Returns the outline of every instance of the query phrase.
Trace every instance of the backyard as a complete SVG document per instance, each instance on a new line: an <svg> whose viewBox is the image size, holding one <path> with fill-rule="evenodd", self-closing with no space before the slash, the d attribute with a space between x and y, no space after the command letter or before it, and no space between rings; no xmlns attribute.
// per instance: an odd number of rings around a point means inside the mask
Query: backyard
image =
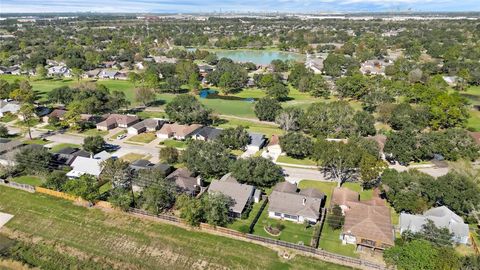
<svg viewBox="0 0 480 270"><path fill-rule="evenodd" d="M42 185L44 181L42 178L35 176L29 175L25 175L27 176L21 176L12 178L11 181L22 184L25 184L33 186L38 186Z"/></svg>
<svg viewBox="0 0 480 270"><path fill-rule="evenodd" d="M227 227L241 232L245 232L244 230L245 228L249 228L255 217L259 211L263 202L264 201L262 201L258 203L254 203L250 212L247 218L245 219L238 218L233 221L235 222L230 223Z"/></svg>
<svg viewBox="0 0 480 270"><path fill-rule="evenodd" d="M1 231L14 238L31 239L35 237L35 243L47 240L54 246L63 250L69 250L69 254L84 254L78 258L82 260L106 261L101 258L108 258L110 263L125 269L132 268L153 269L159 266L174 269L191 269L195 264L203 268L284 269L351 269L296 255L294 259L286 261L279 258L276 251L255 244L181 228L135 217L116 212L105 212L98 209L89 209L74 205L70 202L41 194L33 194L0 186L0 211L9 213L15 216ZM63 269L63 265L56 265L56 269ZM60 264L62 260L49 260ZM13 205L12 201L18 202Z"/></svg>

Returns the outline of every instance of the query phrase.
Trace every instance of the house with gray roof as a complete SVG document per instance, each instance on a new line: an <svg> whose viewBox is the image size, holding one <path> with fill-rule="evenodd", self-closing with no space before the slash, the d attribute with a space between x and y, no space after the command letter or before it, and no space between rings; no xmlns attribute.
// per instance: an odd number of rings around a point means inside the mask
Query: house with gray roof
<svg viewBox="0 0 480 270"><path fill-rule="evenodd" d="M101 173L103 169L103 161L107 160L111 156L107 152L103 151L93 156L93 158L78 156L75 159L71 164L72 170L65 175L70 178L77 178L81 176L86 174L98 177Z"/></svg>
<svg viewBox="0 0 480 270"><path fill-rule="evenodd" d="M223 131L220 129L215 128L211 127L205 126L194 132L193 136L192 134L192 139L196 140L209 141L215 140L221 133Z"/></svg>
<svg viewBox="0 0 480 270"><path fill-rule="evenodd" d="M401 213L399 221L400 225L400 232L402 233L408 230L415 233L421 231L424 225L430 220L434 223L436 227L441 228L447 228L453 235L453 241L457 243L466 244L469 242L469 229L468 225L464 223L463 219L445 206L439 206L441 207L432 208L424 212L423 215L413 215L405 213Z"/></svg>
<svg viewBox="0 0 480 270"><path fill-rule="evenodd" d="M255 189L255 187L247 184L242 184L238 183L236 179L229 173L223 176L220 180L216 180L212 181L208 189L209 193L217 192L223 194L228 197L232 199L233 203L230 207L230 216L237 218L240 217L246 208L253 200Z"/></svg>
<svg viewBox="0 0 480 270"><path fill-rule="evenodd" d="M20 105L17 101L0 100L0 117L3 117L5 114L6 113L16 114L20 109Z"/></svg>
<svg viewBox="0 0 480 270"><path fill-rule="evenodd" d="M115 77L118 73L118 71L112 70L106 70L104 69L98 73L98 77L102 79L115 79Z"/></svg>
<svg viewBox="0 0 480 270"><path fill-rule="evenodd" d="M194 173L185 168L181 168L176 170L167 176L166 179L175 182L178 191L185 194L193 196L197 195L200 192L202 184L202 180L200 176L196 177L195 178Z"/></svg>
<svg viewBox="0 0 480 270"><path fill-rule="evenodd" d="M297 186L294 184L286 182L280 182L274 187L269 199L269 205L268 212L270 218L286 220L301 223L307 221L314 224L320 217L320 211L322 203L326 195L315 189L305 189L298 191Z"/></svg>
<svg viewBox="0 0 480 270"><path fill-rule="evenodd" d="M250 139L250 141L248 145L246 150L250 152L256 152L260 150L265 145L267 141L265 137L265 135L257 133L249 133Z"/></svg>
<svg viewBox="0 0 480 270"><path fill-rule="evenodd" d="M161 128L161 127L164 123L164 121L155 119L146 119L133 125L127 128L128 135L129 134L136 135L145 132L155 132Z"/></svg>

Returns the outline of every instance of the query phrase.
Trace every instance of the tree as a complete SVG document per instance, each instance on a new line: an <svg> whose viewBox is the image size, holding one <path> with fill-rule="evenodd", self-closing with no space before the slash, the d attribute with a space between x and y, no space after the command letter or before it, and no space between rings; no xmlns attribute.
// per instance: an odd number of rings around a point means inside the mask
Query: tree
<svg viewBox="0 0 480 270"><path fill-rule="evenodd" d="M414 132L410 130L402 130L397 132L393 132L387 135L387 140L385 144L384 151L387 155L391 155L394 159L401 163L405 163L406 164L417 159L417 152L416 148L417 144L417 140Z"/></svg>
<svg viewBox="0 0 480 270"><path fill-rule="evenodd" d="M171 146L167 146L160 149L159 153L160 155L160 159L164 162L168 163L169 164L173 164L177 162L178 162L179 157L179 153L177 149L176 148Z"/></svg>
<svg viewBox="0 0 480 270"><path fill-rule="evenodd" d="M133 177L133 172L130 167L128 162L124 161L121 159L115 159L111 158L102 162L103 169L100 176L100 180L104 182L111 182L113 188L122 188L127 190L131 190Z"/></svg>
<svg viewBox="0 0 480 270"><path fill-rule="evenodd" d="M15 160L17 164L16 166L19 171L22 171L28 174L47 173L50 169L50 163L52 160L52 156L47 149L41 146L37 145L30 145L22 148L19 152L15 154Z"/></svg>
<svg viewBox="0 0 480 270"><path fill-rule="evenodd" d="M253 185L260 187L271 187L279 182L284 181L283 171L282 171L281 167L277 165L270 160L262 157L251 157L249 158L236 160L233 164L230 171L231 171L233 177L234 177L241 183L245 183Z"/></svg>
<svg viewBox="0 0 480 270"><path fill-rule="evenodd" d="M349 97L358 99L362 97L367 94L369 85L368 79L360 73L356 73L351 76L342 77L336 81L337 90L342 97Z"/></svg>
<svg viewBox="0 0 480 270"><path fill-rule="evenodd" d="M300 129L300 122L303 117L304 113L304 112L301 108L295 107L288 107L286 108L281 110L278 114L275 119L275 121L283 130L288 131L296 131Z"/></svg>
<svg viewBox="0 0 480 270"><path fill-rule="evenodd" d="M108 96L108 101L103 105L106 107L107 111L116 111L122 108L126 108L130 105L130 101L127 100L126 97L125 93L121 91L113 91L109 97Z"/></svg>
<svg viewBox="0 0 480 270"><path fill-rule="evenodd" d="M280 145L287 155L292 157L301 159L306 157L310 155L312 150L313 146L311 139L298 132L290 132L285 135L280 137Z"/></svg>
<svg viewBox="0 0 480 270"><path fill-rule="evenodd" d="M208 224L215 226L225 226L230 220L229 215L229 211L230 207L234 205L234 203L232 199L221 193L215 192L211 193L210 192L202 197L202 203L204 211L204 217Z"/></svg>
<svg viewBox="0 0 480 270"><path fill-rule="evenodd" d="M68 179L65 172L61 171L52 171L54 172L50 173L46 179L46 181L43 185L44 187L58 191L62 191Z"/></svg>
<svg viewBox="0 0 480 270"><path fill-rule="evenodd" d="M0 124L0 137L3 138L7 137L9 136L9 132L7 127L3 124Z"/></svg>
<svg viewBox="0 0 480 270"><path fill-rule="evenodd" d="M415 240L401 245L397 245L384 251L384 258L388 265L396 265L399 270L421 269L426 270L433 270L438 269L438 262L441 256L438 251L428 241L422 240Z"/></svg>
<svg viewBox="0 0 480 270"><path fill-rule="evenodd" d="M80 81L81 77L83 73L83 70L78 68L72 68L71 70L72 76L78 81L76 82Z"/></svg>
<svg viewBox="0 0 480 270"><path fill-rule="evenodd" d="M465 217L469 216L472 212L474 207L478 209L480 206L480 188L473 180L465 175L453 172L451 172L443 176L438 177L435 183L431 183L433 187L425 188L426 190L431 192L429 195L431 201L446 206L453 211L458 214Z"/></svg>
<svg viewBox="0 0 480 270"><path fill-rule="evenodd" d="M189 80L191 75L193 74L197 75L199 72L198 66L194 63L190 61L181 60L176 63L176 66L175 71L178 77L179 81L183 84L188 83Z"/></svg>
<svg viewBox="0 0 480 270"><path fill-rule="evenodd" d="M327 220L328 225L334 230L338 230L338 229L342 228L342 227L344 223L344 219L343 212L340 206L336 204L335 204L332 209L332 211L328 217Z"/></svg>
<svg viewBox="0 0 480 270"><path fill-rule="evenodd" d="M351 135L354 131L355 125L353 121L354 110L346 101L336 101L329 103L314 103L309 106L301 122L302 124L302 129L316 137L320 137L331 136L339 138L343 138Z"/></svg>
<svg viewBox="0 0 480 270"><path fill-rule="evenodd" d="M217 141L221 144L225 146L225 147L233 150L236 149L242 150L246 147L250 140L250 137L246 129L242 126L240 126L233 128L229 128L222 130L222 131L217 138Z"/></svg>
<svg viewBox="0 0 480 270"><path fill-rule="evenodd" d="M229 72L224 72L220 78L218 85L222 90L222 92L226 95L228 95L233 90L235 90L233 88L235 85L234 75L233 74Z"/></svg>
<svg viewBox="0 0 480 270"><path fill-rule="evenodd" d="M314 146L314 150L312 156L321 166L321 170L330 173L333 178L337 181L339 188L345 181L350 180L354 177L356 168L358 167L360 160L358 153L358 148L354 145L350 143L334 142L330 142L323 140L319 140Z"/></svg>
<svg viewBox="0 0 480 270"><path fill-rule="evenodd" d="M159 214L170 208L174 205L175 201L176 188L173 182L163 178L159 178L154 182L150 183L150 185L143 191L142 196L142 208L153 214Z"/></svg>
<svg viewBox="0 0 480 270"><path fill-rule="evenodd" d="M186 223L192 226L197 226L203 221L204 217L204 209L202 200L197 199L192 197L185 194L181 194L177 199L176 206L180 211L180 217L185 220Z"/></svg>
<svg viewBox="0 0 480 270"><path fill-rule="evenodd" d="M165 111L171 121L179 122L181 124L193 124L191 123L208 124L211 111L202 104L193 96L184 94L176 96L173 100L166 105Z"/></svg>
<svg viewBox="0 0 480 270"><path fill-rule="evenodd" d="M376 134L376 130L374 124L375 124L375 120L373 116L367 112L363 111L357 111L353 117L353 121L355 122L355 127L357 135L365 137L366 136L372 136Z"/></svg>
<svg viewBox="0 0 480 270"><path fill-rule="evenodd" d="M415 239L422 239L428 241L433 244L437 246L451 247L453 243L452 239L453 239L454 235L455 234L451 233L447 227L438 228L432 220L426 220L428 221L424 224L419 232L414 233L408 230L402 233L402 240L407 241L411 241Z"/></svg>
<svg viewBox="0 0 480 270"><path fill-rule="evenodd" d="M255 105L255 114L259 120L266 121L274 121L278 113L282 108L278 101L274 99L266 97L267 98L262 98L257 101Z"/></svg>
<svg viewBox="0 0 480 270"><path fill-rule="evenodd" d="M122 188L114 188L111 193L111 194L108 198L108 203L109 201L112 205L112 206L123 211L128 211L134 202L133 198L132 193L130 190Z"/></svg>
<svg viewBox="0 0 480 270"><path fill-rule="evenodd" d="M216 177L220 177L227 173L231 161L230 158L229 150L221 144L217 142L191 141L182 155L182 158L185 163L187 168L194 173L198 173L207 178Z"/></svg>
<svg viewBox="0 0 480 270"><path fill-rule="evenodd" d="M39 78L44 79L46 78L48 70L47 72L47 70L42 64L38 64L36 67L36 74Z"/></svg>
<svg viewBox="0 0 480 270"><path fill-rule="evenodd" d="M66 183L64 187L64 191L75 196L78 196L90 202L92 202L100 196L98 183L95 177L91 175L86 174L74 179L69 179Z"/></svg>
<svg viewBox="0 0 480 270"><path fill-rule="evenodd" d="M32 89L32 87L28 81L24 80L21 80L19 84L19 88L13 90L10 94L10 98L11 98L21 103L33 103L35 100L35 94Z"/></svg>
<svg viewBox="0 0 480 270"><path fill-rule="evenodd" d="M328 85L321 74L316 74L311 77L310 78L308 84L308 91L311 95L315 97L319 97L328 98L330 95L330 90Z"/></svg>
<svg viewBox="0 0 480 270"><path fill-rule="evenodd" d="M383 161L378 159L377 157L372 155L368 153L364 153L361 158L359 166L360 172L360 177L362 181L362 186L365 188L371 188L375 186L378 182L379 178L383 171L383 170L387 168L387 164Z"/></svg>
<svg viewBox="0 0 480 270"><path fill-rule="evenodd" d="M198 78L198 74L192 73L189 78L188 83L190 90L194 91L198 91L200 88L201 87L200 82Z"/></svg>
<svg viewBox="0 0 480 270"><path fill-rule="evenodd" d="M144 106L147 106L147 104L155 100L155 98L156 94L155 94L154 90L145 87L135 88L135 99L137 102L141 102Z"/></svg>
<svg viewBox="0 0 480 270"><path fill-rule="evenodd" d="M469 114L465 104L466 104L466 100L457 93L447 94L449 93L444 93L435 97L429 104L429 110L431 118L430 124L434 129L458 127L463 127L469 117Z"/></svg>
<svg viewBox="0 0 480 270"><path fill-rule="evenodd" d="M30 140L32 140L31 129L35 124L35 108L33 104L29 103L24 103L20 108L19 113L23 120L24 125L27 129L28 135Z"/></svg>
<svg viewBox="0 0 480 270"><path fill-rule="evenodd" d="M274 83L272 86L267 89L267 95L270 97L275 99L279 101L283 101L287 99L288 97L289 91L288 87L281 83Z"/></svg>
<svg viewBox="0 0 480 270"><path fill-rule="evenodd" d="M81 115L81 114L83 110L83 104L80 100L76 101L78 100L71 102L67 107L67 111L64 115L64 121L67 125L76 130L80 129Z"/></svg>
<svg viewBox="0 0 480 270"><path fill-rule="evenodd" d="M97 153L103 150L105 146L105 142L103 138L101 136L97 135L98 136L89 136L84 139L83 147L86 151L90 152L92 156Z"/></svg>

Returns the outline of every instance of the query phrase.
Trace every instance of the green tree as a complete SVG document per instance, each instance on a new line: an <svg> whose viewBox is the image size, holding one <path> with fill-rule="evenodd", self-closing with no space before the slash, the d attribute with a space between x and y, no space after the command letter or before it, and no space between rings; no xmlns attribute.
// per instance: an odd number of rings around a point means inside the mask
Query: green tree
<svg viewBox="0 0 480 270"><path fill-rule="evenodd" d="M71 72L73 77L78 81L76 82L80 81L81 78L83 73L83 70L78 68L72 68Z"/></svg>
<svg viewBox="0 0 480 270"><path fill-rule="evenodd" d="M385 144L384 151L387 155L391 155L394 159L402 163L408 163L417 160L417 139L414 132L410 130L402 130L397 132L393 132L387 135L387 140Z"/></svg>
<svg viewBox="0 0 480 270"><path fill-rule="evenodd" d="M183 153L182 158L186 166L190 171L201 174L202 176L207 178L216 177L220 177L228 172L228 169L231 161L230 158L229 150L221 144L217 142L191 141Z"/></svg>
<svg viewBox="0 0 480 270"><path fill-rule="evenodd" d="M48 175L44 184L43 185L44 187L58 191L63 191L64 186L66 183L68 179L65 172L63 171L54 171Z"/></svg>
<svg viewBox="0 0 480 270"><path fill-rule="evenodd" d="M375 120L373 116L367 112L363 111L357 111L353 117L353 121L355 122L355 127L357 135L362 136L372 136L376 134L376 130L374 124L375 124Z"/></svg>
<svg viewBox="0 0 480 270"><path fill-rule="evenodd" d="M250 137L246 129L242 126L240 126L233 128L229 128L222 130L217 139L217 141L223 145L227 148L232 149L244 149L250 141Z"/></svg>
<svg viewBox="0 0 480 270"><path fill-rule="evenodd" d="M192 197L185 194L181 194L177 199L176 206L180 211L180 217L185 220L186 223L192 226L198 226L203 221L204 217L204 206L203 201Z"/></svg>
<svg viewBox="0 0 480 270"><path fill-rule="evenodd" d="M136 101L141 103L145 106L151 102L155 100L156 95L154 91L154 90L145 87L135 88L135 99Z"/></svg>
<svg viewBox="0 0 480 270"><path fill-rule="evenodd" d="M336 230L341 229L344 223L344 218L342 210L340 206L336 204L332 207L332 210L328 217L327 218L327 222L330 227L334 230Z"/></svg>
<svg viewBox="0 0 480 270"><path fill-rule="evenodd" d="M20 108L19 113L20 115L23 119L23 123L27 130L28 134L30 140L32 140L31 129L35 124L36 117L35 112L35 108L33 104L29 103L24 103Z"/></svg>
<svg viewBox="0 0 480 270"><path fill-rule="evenodd" d="M114 188L111 193L111 194L108 198L108 203L109 201L112 205L112 206L123 211L128 211L132 206L134 201L133 198L132 193L130 190L122 188Z"/></svg>
<svg viewBox="0 0 480 270"><path fill-rule="evenodd" d="M362 185L365 188L371 188L375 186L378 182L379 178L383 171L383 170L387 168L387 164L383 161L378 159L377 157L367 153L363 153L359 166Z"/></svg>
<svg viewBox="0 0 480 270"><path fill-rule="evenodd" d="M310 155L313 147L313 143L311 139L298 132L290 132L280 137L280 145L281 147L287 155L296 158L304 158Z"/></svg>
<svg viewBox="0 0 480 270"><path fill-rule="evenodd" d="M112 188L122 188L127 190L131 190L133 177L133 173L130 167L128 162L124 161L121 159L115 159L111 158L102 162L103 169L100 175L100 180L103 182L108 182L112 183Z"/></svg>
<svg viewBox="0 0 480 270"><path fill-rule="evenodd" d="M423 240L415 240L410 242L390 248L384 251L383 257L388 264L397 266L397 269L402 270L418 269L427 270L436 270L438 265L438 261L442 255L427 241Z"/></svg>
<svg viewBox="0 0 480 270"><path fill-rule="evenodd" d="M84 141L83 146L84 150L90 152L92 156L97 153L103 150L105 146L105 142L103 138L101 136L97 135L98 136L89 136L84 139Z"/></svg>
<svg viewBox="0 0 480 270"><path fill-rule="evenodd" d="M47 70L42 64L38 64L36 67L36 74L39 78L44 79L47 77Z"/></svg>
<svg viewBox="0 0 480 270"><path fill-rule="evenodd" d="M211 111L202 104L194 97L190 95L178 95L170 102L166 106L165 111L171 121L179 122L181 124L190 124L195 123L204 124L208 124L210 116Z"/></svg>
<svg viewBox="0 0 480 270"><path fill-rule="evenodd" d="M164 162L168 163L169 164L173 164L177 162L178 162L179 157L179 153L177 149L174 147L168 146L166 147L160 148L159 152L160 156L160 159Z"/></svg>
<svg viewBox="0 0 480 270"><path fill-rule="evenodd" d="M4 138L9 136L9 132L7 127L3 124L0 124L0 137Z"/></svg>
<svg viewBox="0 0 480 270"><path fill-rule="evenodd" d="M224 226L230 222L229 214L229 209L234 203L232 199L221 193L215 192L211 193L210 192L202 197L202 203L204 211L204 217L207 223L214 226Z"/></svg>
<svg viewBox="0 0 480 270"><path fill-rule="evenodd" d="M20 151L15 154L16 167L19 171L23 171L27 174L31 174L46 173L50 170L50 163L52 160L52 156L47 149L41 146L37 145L30 145L20 149Z"/></svg>
<svg viewBox="0 0 480 270"><path fill-rule="evenodd" d="M462 127L466 124L467 119L469 118L469 114L465 104L466 104L466 100L457 93L447 94L449 93L443 93L432 100L429 106L430 110L429 110L431 118L430 125L435 129L443 128Z"/></svg>
<svg viewBox="0 0 480 270"><path fill-rule="evenodd" d="M95 201L100 196L98 184L97 180L94 176L85 174L75 179L69 179L65 184L64 188L65 192L66 192L75 196L78 196L90 202Z"/></svg>
<svg viewBox="0 0 480 270"><path fill-rule="evenodd" d="M288 97L289 91L288 87L281 83L276 83L269 87L266 92L268 96L275 99L279 101L283 101L287 99Z"/></svg>
<svg viewBox="0 0 480 270"><path fill-rule="evenodd" d="M260 187L271 187L279 182L284 181L283 173L281 167L272 162L271 160L260 157L251 157L246 159L238 159L232 166L230 170L233 176L241 183L245 183L253 185Z"/></svg>
<svg viewBox="0 0 480 270"><path fill-rule="evenodd" d="M198 79L198 74L192 73L189 78L188 83L190 90L194 91L198 91L200 88L201 87L200 82Z"/></svg>
<svg viewBox="0 0 480 270"><path fill-rule="evenodd" d="M300 129L300 124L302 117L303 119L304 112L301 108L295 107L288 107L283 109L278 113L278 114L275 119L275 121L283 130L288 131L296 131Z"/></svg>
<svg viewBox="0 0 480 270"><path fill-rule="evenodd" d="M255 104L255 114L259 120L266 121L274 121L277 115L282 108L278 101L274 99L266 97L267 98L262 98L258 100Z"/></svg>
<svg viewBox="0 0 480 270"><path fill-rule="evenodd" d="M142 194L142 208L153 214L159 214L172 207L175 202L176 188L173 182L162 178L158 178L155 182L151 182L149 186L145 188Z"/></svg>

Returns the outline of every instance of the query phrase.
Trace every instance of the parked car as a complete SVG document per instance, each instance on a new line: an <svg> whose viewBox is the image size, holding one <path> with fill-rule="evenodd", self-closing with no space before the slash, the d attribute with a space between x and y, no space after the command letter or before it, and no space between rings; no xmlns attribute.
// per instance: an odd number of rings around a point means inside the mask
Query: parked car
<svg viewBox="0 0 480 270"><path fill-rule="evenodd" d="M127 137L127 135L125 134L121 134L117 136L117 140L121 140Z"/></svg>

